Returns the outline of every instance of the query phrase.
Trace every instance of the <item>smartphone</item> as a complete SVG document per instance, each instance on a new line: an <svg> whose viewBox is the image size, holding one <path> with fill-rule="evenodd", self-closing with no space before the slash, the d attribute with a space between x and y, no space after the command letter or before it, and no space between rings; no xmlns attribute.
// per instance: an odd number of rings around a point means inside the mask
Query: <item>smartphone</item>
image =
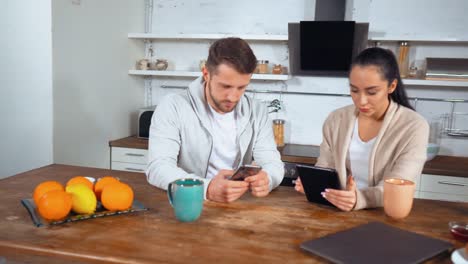
<svg viewBox="0 0 468 264"><path fill-rule="evenodd" d="M253 165L242 165L241 167L237 169L233 175L229 178L229 180L240 181L244 180L246 177L258 174L261 170L262 168L261 166Z"/></svg>

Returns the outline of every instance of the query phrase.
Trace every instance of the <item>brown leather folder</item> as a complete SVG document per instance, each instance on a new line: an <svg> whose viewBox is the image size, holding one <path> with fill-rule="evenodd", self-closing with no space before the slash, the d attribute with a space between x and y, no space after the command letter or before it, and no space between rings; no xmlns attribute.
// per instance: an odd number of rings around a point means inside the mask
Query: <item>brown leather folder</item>
<svg viewBox="0 0 468 264"><path fill-rule="evenodd" d="M452 248L452 244L442 240L436 239L393 227L383 223L377 222L370 222L370 223L316 239L301 243L301 248L304 250L336 263L377 263L381 264L388 263L419 263Z"/></svg>

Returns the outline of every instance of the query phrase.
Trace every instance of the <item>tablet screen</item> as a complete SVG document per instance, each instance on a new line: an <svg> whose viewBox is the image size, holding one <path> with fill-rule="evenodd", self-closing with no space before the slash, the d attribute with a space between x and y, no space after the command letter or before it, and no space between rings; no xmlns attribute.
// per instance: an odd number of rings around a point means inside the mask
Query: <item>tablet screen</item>
<svg viewBox="0 0 468 264"><path fill-rule="evenodd" d="M324 168L313 166L301 165L297 165L297 170L303 186L304 187L304 191L309 202L313 202L328 205L334 206L324 198L321 194L321 192L324 192L326 188L335 189L341 189L337 172L333 169Z"/></svg>

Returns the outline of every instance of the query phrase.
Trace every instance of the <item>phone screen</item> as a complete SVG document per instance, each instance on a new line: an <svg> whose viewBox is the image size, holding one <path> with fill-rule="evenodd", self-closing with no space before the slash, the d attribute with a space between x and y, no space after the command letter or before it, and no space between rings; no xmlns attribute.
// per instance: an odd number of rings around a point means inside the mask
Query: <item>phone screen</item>
<svg viewBox="0 0 468 264"><path fill-rule="evenodd" d="M252 165L242 165L229 179L231 180L240 181L244 180L246 177L254 175L258 173L259 173L262 168L260 166Z"/></svg>

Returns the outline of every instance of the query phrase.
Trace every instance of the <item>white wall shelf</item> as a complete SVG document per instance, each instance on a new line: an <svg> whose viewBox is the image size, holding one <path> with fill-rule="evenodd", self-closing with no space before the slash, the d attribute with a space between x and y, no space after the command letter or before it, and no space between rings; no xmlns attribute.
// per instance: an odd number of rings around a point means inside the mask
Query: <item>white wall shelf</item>
<svg viewBox="0 0 468 264"><path fill-rule="evenodd" d="M415 79L403 79L403 83L406 85L419 86L436 86L457 87L464 87L468 88L468 81L462 81L442 80L435 80Z"/></svg>
<svg viewBox="0 0 468 264"><path fill-rule="evenodd" d="M165 71L145 70L129 70L129 74L131 75L148 76L156 76L177 77L196 77L201 76L201 72L181 71Z"/></svg>
<svg viewBox="0 0 468 264"><path fill-rule="evenodd" d="M443 38L437 39L431 38L427 38L409 37L411 36L405 37L390 36L388 37L373 37L368 40L368 41L373 42L379 41L380 42L396 42L401 41L422 42L426 42L445 43L468 43L468 39L450 38Z"/></svg>
<svg viewBox="0 0 468 264"><path fill-rule="evenodd" d="M240 35L232 34L164 34L142 33L129 33L128 36L129 39L200 39L210 40L213 39L218 39L228 37L237 37L241 38L245 40L260 41L288 41L288 35L274 35L270 34L254 35L238 34Z"/></svg>
<svg viewBox="0 0 468 264"><path fill-rule="evenodd" d="M154 76L177 77L197 77L201 76L201 72L193 71L165 71L143 70L129 70L128 75L147 76ZM468 87L468 81L461 81L439 80L411 79L403 79L404 85L423 86L436 86L459 87ZM257 80L264 80L287 81L292 77L290 75L268 74L253 74L252 79Z"/></svg>
<svg viewBox="0 0 468 264"><path fill-rule="evenodd" d="M201 72L183 71L164 71L142 70L129 70L129 74L131 75L148 76L155 76L178 77L197 77L201 76ZM289 79L290 77L289 75L269 74L253 74L252 79L255 80L266 80L281 81L285 81Z"/></svg>

